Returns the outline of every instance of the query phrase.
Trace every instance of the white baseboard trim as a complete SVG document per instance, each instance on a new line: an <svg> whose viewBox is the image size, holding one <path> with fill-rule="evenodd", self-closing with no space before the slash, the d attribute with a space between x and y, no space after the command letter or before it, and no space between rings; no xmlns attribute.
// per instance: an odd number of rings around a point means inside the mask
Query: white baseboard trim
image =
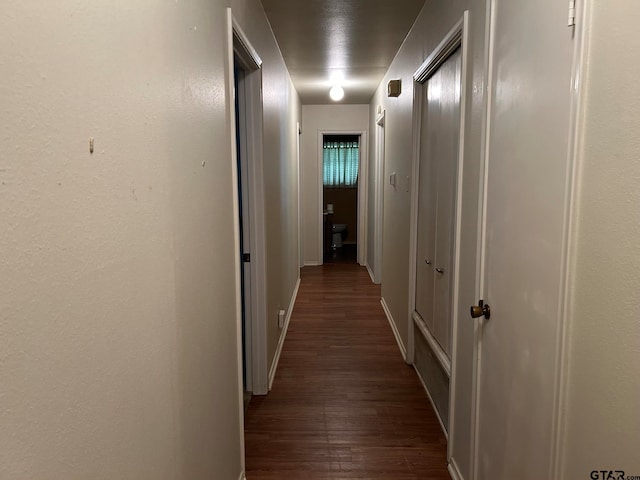
<svg viewBox="0 0 640 480"><path fill-rule="evenodd" d="M305 261L303 266L318 266L322 264L316 261Z"/></svg>
<svg viewBox="0 0 640 480"><path fill-rule="evenodd" d="M445 437L448 442L448 434L447 430L444 425L443 421L430 393L420 373L413 363L413 367L425 391L435 413Z"/></svg>
<svg viewBox="0 0 640 480"><path fill-rule="evenodd" d="M403 343L395 322L389 309L384 298L381 298L380 302L381 302L384 311L392 330L401 353L404 360L406 363L407 355L406 348Z"/></svg>
<svg viewBox="0 0 640 480"><path fill-rule="evenodd" d="M271 390L275 376L279 360L292 314L300 284L300 278L298 278L287 310L283 328L281 332L278 344L269 372L268 383L268 389Z"/></svg>
<svg viewBox="0 0 640 480"><path fill-rule="evenodd" d="M365 264L365 266L368 272L372 282L373 283L375 284L374 274L367 261Z"/></svg>
<svg viewBox="0 0 640 480"><path fill-rule="evenodd" d="M460 471L454 459L452 458L449 463L448 466L448 470L452 480L464 480L464 478L460 472Z"/></svg>

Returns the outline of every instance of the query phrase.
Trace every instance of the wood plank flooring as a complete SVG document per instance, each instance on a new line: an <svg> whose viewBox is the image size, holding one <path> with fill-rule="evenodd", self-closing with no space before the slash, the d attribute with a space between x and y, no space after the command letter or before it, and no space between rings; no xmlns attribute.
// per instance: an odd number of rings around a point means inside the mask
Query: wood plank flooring
<svg viewBox="0 0 640 480"><path fill-rule="evenodd" d="M424 390L412 368L404 363L379 301L380 288L372 283L365 269L357 265L336 264L302 268L300 288L272 390L268 396L252 398L245 419L246 471L248 480L329 479L449 479L446 464L446 441Z"/></svg>

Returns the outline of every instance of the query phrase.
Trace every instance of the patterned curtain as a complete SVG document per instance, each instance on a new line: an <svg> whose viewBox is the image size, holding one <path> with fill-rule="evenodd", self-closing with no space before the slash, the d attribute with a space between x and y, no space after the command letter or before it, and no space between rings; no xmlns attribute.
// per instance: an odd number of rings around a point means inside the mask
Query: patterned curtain
<svg viewBox="0 0 640 480"><path fill-rule="evenodd" d="M359 141L358 137L350 136L343 136L342 138L334 136L325 136L323 142L323 180L324 186L338 188L351 188L357 186L359 157Z"/></svg>

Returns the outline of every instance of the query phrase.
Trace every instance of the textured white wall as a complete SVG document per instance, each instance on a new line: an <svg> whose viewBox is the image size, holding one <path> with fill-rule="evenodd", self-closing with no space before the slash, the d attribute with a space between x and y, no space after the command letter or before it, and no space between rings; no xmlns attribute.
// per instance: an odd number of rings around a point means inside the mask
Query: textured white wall
<svg viewBox="0 0 640 480"><path fill-rule="evenodd" d="M278 310L287 310L299 275L298 232L298 195L297 122L301 122L301 108L298 94L294 88L261 4L258 0L232 0L231 5L234 16L263 61L263 151L266 216L265 220L267 249L267 323L268 361L271 366L281 333L278 324Z"/></svg>
<svg viewBox="0 0 640 480"><path fill-rule="evenodd" d="M572 291L568 396L564 463L561 478L570 480L588 478L592 470L624 470L627 475L640 475L640 414L638 408L640 401L640 322L640 137L640 88L637 80L640 73L640 37L637 33L637 19L640 15L640 5L634 0L607 2L593 0L588 3L591 11L589 43L585 76L583 128L580 149L578 208Z"/></svg>
<svg viewBox="0 0 640 480"><path fill-rule="evenodd" d="M225 107L225 2L218 0L183 2L119 2L64 0L49 3L6 0L0 18L0 219L0 292L0 479L237 479L242 467L237 354L233 182ZM95 137L95 153L89 154L89 137Z"/></svg>
<svg viewBox="0 0 640 480"><path fill-rule="evenodd" d="M302 105L302 133L301 154L302 174L303 252L305 264L321 264L319 238L319 197L321 161L318 157L319 148L318 139L319 132L324 131L362 131L367 132L369 128L369 105Z"/></svg>

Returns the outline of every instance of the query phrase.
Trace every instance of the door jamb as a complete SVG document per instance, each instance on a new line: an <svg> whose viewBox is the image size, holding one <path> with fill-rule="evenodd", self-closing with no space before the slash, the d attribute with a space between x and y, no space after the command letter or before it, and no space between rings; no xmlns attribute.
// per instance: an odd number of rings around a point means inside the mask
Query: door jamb
<svg viewBox="0 0 640 480"><path fill-rule="evenodd" d="M303 204L301 187L302 185L302 181L301 150L301 138L302 132L299 120L296 124L296 160L298 183L297 193L298 197L298 227L297 232L298 254L298 272L304 265L304 255L302 237L303 239L302 230L302 225L303 217L302 219Z"/></svg>
<svg viewBox="0 0 640 480"><path fill-rule="evenodd" d="M491 122L493 107L493 77L496 10L496 0L487 0L486 35L485 71L484 80L486 85L483 106L483 120L482 145L480 163L480 170L481 176L479 184L478 232L476 294L477 299L484 298L485 263L486 237L486 225L485 218L487 207L487 190L489 166L489 140L491 129ZM480 358L482 343L481 326L480 322L475 322L473 358L474 356L472 395L471 429L470 433L471 437L471 477L475 478L478 471L479 451L478 438L480 413L479 408L479 391L481 371Z"/></svg>
<svg viewBox="0 0 640 480"><path fill-rule="evenodd" d="M382 108L376 117L376 130L375 137L376 141L375 164L375 169L373 173L375 181L375 188L374 192L375 197L374 212L375 223L374 230L374 269L373 282L380 285L382 281L383 236L384 230L383 226L384 218L384 174L386 131L386 111Z"/></svg>
<svg viewBox="0 0 640 480"><path fill-rule="evenodd" d="M564 245L561 279L559 322L559 357L556 375L556 401L554 407L554 415L553 444L551 461L552 467L552 480L561 479L566 452L564 437L567 421L569 361L569 332L571 320L571 301L572 267L574 259L572 248L574 247L578 220L575 206L578 199L578 184L580 145L582 140L581 123L585 100L582 85L587 60L589 27L585 20L590 17L591 2L580 2L575 15L574 36L576 40L573 54L571 100L571 109L568 158L570 166L567 188L568 207L565 212L563 239Z"/></svg>

